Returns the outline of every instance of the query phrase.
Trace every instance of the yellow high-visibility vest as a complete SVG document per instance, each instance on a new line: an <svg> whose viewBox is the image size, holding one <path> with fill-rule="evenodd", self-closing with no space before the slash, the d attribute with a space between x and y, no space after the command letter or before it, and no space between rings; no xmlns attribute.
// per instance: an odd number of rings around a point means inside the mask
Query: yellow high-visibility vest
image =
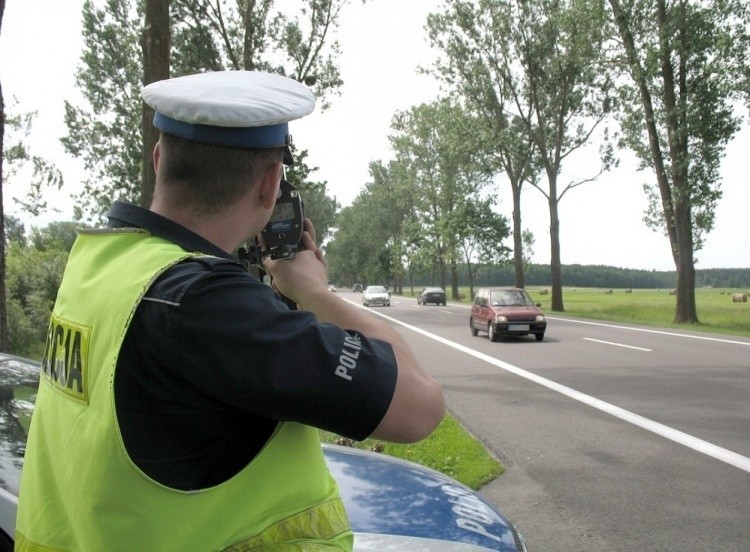
<svg viewBox="0 0 750 552"><path fill-rule="evenodd" d="M71 252L50 322L37 401L32 419L20 489L15 550L24 552L85 551L99 552L316 551L352 550L353 538L336 484L327 468L316 429L296 423L280 423L266 446L246 467L229 480L211 488L188 491L171 489L146 476L131 460L122 441L114 401L114 378L119 350L137 305L154 280L166 269L187 258L203 256L139 229L81 231Z"/></svg>

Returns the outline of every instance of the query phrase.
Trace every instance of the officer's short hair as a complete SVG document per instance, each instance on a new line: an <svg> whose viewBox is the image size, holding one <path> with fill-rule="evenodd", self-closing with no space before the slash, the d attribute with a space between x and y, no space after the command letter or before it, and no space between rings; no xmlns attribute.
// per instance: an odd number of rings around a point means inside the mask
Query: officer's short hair
<svg viewBox="0 0 750 552"><path fill-rule="evenodd" d="M235 202L250 189L251 185L273 164L282 162L284 155L284 147L257 149L226 147L195 142L163 132L160 138L160 155L157 173L157 185L170 190L170 203L178 202L195 210L204 215L218 212Z"/></svg>

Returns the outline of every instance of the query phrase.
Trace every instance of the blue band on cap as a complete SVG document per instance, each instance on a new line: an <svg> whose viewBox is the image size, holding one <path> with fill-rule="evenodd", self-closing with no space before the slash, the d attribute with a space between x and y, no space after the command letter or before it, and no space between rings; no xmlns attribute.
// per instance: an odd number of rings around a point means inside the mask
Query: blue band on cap
<svg viewBox="0 0 750 552"><path fill-rule="evenodd" d="M156 111L153 122L154 126L164 132L197 142L227 147L250 148L256 148L260 149L282 147L287 146L288 123L282 123L274 125L257 127L226 127L188 123L171 118Z"/></svg>

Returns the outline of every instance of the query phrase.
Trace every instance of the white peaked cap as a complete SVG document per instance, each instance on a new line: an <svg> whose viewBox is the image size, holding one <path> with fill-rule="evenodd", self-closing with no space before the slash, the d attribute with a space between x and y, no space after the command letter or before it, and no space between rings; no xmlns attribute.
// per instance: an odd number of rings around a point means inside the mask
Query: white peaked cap
<svg viewBox="0 0 750 552"><path fill-rule="evenodd" d="M286 163L291 164L291 155L288 148L290 141L287 122L309 114L314 110L316 98L307 86L284 76L264 72L248 71L220 71L195 74L154 82L144 87L142 91L143 100L155 110L154 126L160 130L193 141L228 147L257 148L287 147Z"/></svg>

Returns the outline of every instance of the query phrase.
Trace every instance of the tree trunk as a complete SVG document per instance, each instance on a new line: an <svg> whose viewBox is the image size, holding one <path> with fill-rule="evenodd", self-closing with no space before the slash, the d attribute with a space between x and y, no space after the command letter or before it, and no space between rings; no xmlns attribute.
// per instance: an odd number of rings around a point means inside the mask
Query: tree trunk
<svg viewBox="0 0 750 552"><path fill-rule="evenodd" d="M458 273L458 269L455 260L451 262L451 276L452 298L455 300L459 300L459 296L458 281L459 280Z"/></svg>
<svg viewBox="0 0 750 552"><path fill-rule="evenodd" d="M153 82L169 78L170 74L170 42L171 38L169 11L170 0L147 0L145 7L145 20L141 43L143 59L143 84L147 85ZM159 137L159 131L153 125L154 110L142 102L142 173L140 206L149 207L153 198L153 194L155 183L155 172L153 164L153 151Z"/></svg>
<svg viewBox="0 0 750 552"><path fill-rule="evenodd" d="M469 299L472 300L474 296L474 283L476 272L479 268L473 268L468 255L467 256L467 269L469 280Z"/></svg>
<svg viewBox="0 0 750 552"><path fill-rule="evenodd" d="M561 259L559 229L560 225L558 211L558 200L556 196L556 185L551 180L550 185L550 194L548 199L550 218L551 269L551 285L552 289L551 306L551 310L560 312L564 311L562 288Z"/></svg>
<svg viewBox="0 0 750 552"><path fill-rule="evenodd" d="M678 259L676 263L677 277L676 307L674 323L699 323L695 298L695 276L690 203L686 200L677 200L675 211L675 226L677 238Z"/></svg>
<svg viewBox="0 0 750 552"><path fill-rule="evenodd" d="M662 201L665 224L677 272L675 323L698 323L695 299L695 281L694 250L690 199L687 195L687 173L683 161L687 153L687 138L685 133L680 132L677 120L677 100L674 94L675 80L671 57L668 53L666 37L662 43L661 75L664 82L664 104L668 114L669 145L673 160L673 171L671 186L665 164L650 91L636 51L633 35L628 25L628 20L619 0L609 0L624 45L631 74L638 88L644 113L644 123L649 139L649 150ZM657 4L658 22L660 29L667 29L666 4L660 0Z"/></svg>
<svg viewBox="0 0 750 552"><path fill-rule="evenodd" d="M441 244L438 247L438 253L439 265L438 267L439 271L439 275L440 287L447 290L447 271L446 264L444 256L444 248Z"/></svg>
<svg viewBox="0 0 750 552"><path fill-rule="evenodd" d="M523 240L521 222L521 194L522 182L511 182L513 201L513 214L512 212L513 224L514 256L514 263L516 287L521 288L525 287L524 263L523 258Z"/></svg>

